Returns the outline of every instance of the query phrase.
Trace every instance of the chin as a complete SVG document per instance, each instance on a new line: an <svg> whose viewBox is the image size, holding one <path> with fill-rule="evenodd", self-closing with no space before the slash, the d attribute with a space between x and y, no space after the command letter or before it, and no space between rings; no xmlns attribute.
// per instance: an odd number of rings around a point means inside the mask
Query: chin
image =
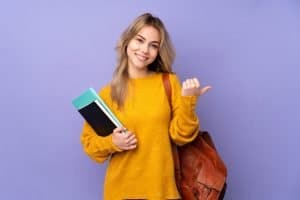
<svg viewBox="0 0 300 200"><path fill-rule="evenodd" d="M143 69L147 67L149 65L146 63L135 63L134 66L139 69Z"/></svg>

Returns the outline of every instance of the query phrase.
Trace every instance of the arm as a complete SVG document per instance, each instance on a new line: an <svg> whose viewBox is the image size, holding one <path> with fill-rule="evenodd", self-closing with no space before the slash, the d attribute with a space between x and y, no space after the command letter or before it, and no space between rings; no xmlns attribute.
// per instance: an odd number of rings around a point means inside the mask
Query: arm
<svg viewBox="0 0 300 200"><path fill-rule="evenodd" d="M85 122L83 128L81 136L81 142L84 150L87 155L97 162L101 163L108 159L110 155L116 152L135 149L137 145L137 140L134 134L128 130L126 130L126 134L122 134L125 130L122 126L114 129L112 134L108 136L104 137L98 136L89 124ZM101 96L109 107L112 108L112 103L110 99L110 91L108 86L102 89L99 95Z"/></svg>
<svg viewBox="0 0 300 200"><path fill-rule="evenodd" d="M188 79L182 83L184 84L181 89L180 82L175 75L170 75L170 79L172 90L172 118L170 126L170 134L173 141L179 145L182 145L186 143L190 142L196 137L199 130L200 129L199 120L195 111L197 101L198 97L208 91L212 87L208 86L200 89L200 82L196 79Z"/></svg>
<svg viewBox="0 0 300 200"><path fill-rule="evenodd" d="M82 132L81 135L81 143L83 147L84 152L92 159L96 161L101 163L108 159L111 154L122 151L118 146L113 143L113 138L111 133L109 136L104 137L98 136L94 130L92 128L86 121L83 126ZM109 96L109 86L105 86L107 87L102 88L99 94L108 104Z"/></svg>
<svg viewBox="0 0 300 200"><path fill-rule="evenodd" d="M123 151L117 147L112 141L112 135L111 135L104 137L98 136L94 131L89 124L85 122L83 126L83 128L81 136L81 142L84 151L89 157L97 162L103 163L106 159L107 160L110 155L115 152L118 152Z"/></svg>

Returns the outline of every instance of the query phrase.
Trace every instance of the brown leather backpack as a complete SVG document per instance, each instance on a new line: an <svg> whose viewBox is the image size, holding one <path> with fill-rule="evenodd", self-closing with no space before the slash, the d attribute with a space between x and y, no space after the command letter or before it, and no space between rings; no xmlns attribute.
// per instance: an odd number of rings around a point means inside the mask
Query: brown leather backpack
<svg viewBox="0 0 300 200"><path fill-rule="evenodd" d="M223 199L224 195L225 195L226 185L227 170L225 165L218 153L212 140L208 132L204 131L199 131L198 136L191 142L182 146L173 145L173 156L175 167L175 177L177 186L183 200L218 200ZM172 91L168 73L163 73L163 81L166 93L169 101L169 105L171 106L171 93Z"/></svg>

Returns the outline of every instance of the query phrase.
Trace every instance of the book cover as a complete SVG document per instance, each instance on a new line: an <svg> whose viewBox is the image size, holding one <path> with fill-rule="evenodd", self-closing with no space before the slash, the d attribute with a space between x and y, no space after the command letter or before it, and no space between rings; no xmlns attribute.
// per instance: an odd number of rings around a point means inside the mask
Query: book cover
<svg viewBox="0 0 300 200"><path fill-rule="evenodd" d="M93 88L89 88L84 92L74 99L72 102L73 105L99 136L106 136L110 134L111 134L116 127L122 127L121 123L112 112L102 99L96 92Z"/></svg>

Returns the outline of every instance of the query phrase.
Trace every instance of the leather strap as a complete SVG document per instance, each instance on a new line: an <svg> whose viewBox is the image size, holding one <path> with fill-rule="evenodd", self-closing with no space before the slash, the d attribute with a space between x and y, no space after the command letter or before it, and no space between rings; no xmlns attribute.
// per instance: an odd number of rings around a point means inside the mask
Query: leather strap
<svg viewBox="0 0 300 200"><path fill-rule="evenodd" d="M172 100L171 102L172 95L171 84L170 85L169 73L163 73L163 75L162 76L165 90L168 100L170 108L172 107L172 102L171 104Z"/></svg>
<svg viewBox="0 0 300 200"><path fill-rule="evenodd" d="M182 177L181 175L180 162L177 146L173 141L172 143L172 152L174 163L174 170L176 182L177 187L180 193L181 193L181 188L180 184L179 184ZM169 77L169 73L163 73L162 77L165 90L168 100L171 111L171 118L172 116L172 100L171 102L172 94L172 90L170 81Z"/></svg>

